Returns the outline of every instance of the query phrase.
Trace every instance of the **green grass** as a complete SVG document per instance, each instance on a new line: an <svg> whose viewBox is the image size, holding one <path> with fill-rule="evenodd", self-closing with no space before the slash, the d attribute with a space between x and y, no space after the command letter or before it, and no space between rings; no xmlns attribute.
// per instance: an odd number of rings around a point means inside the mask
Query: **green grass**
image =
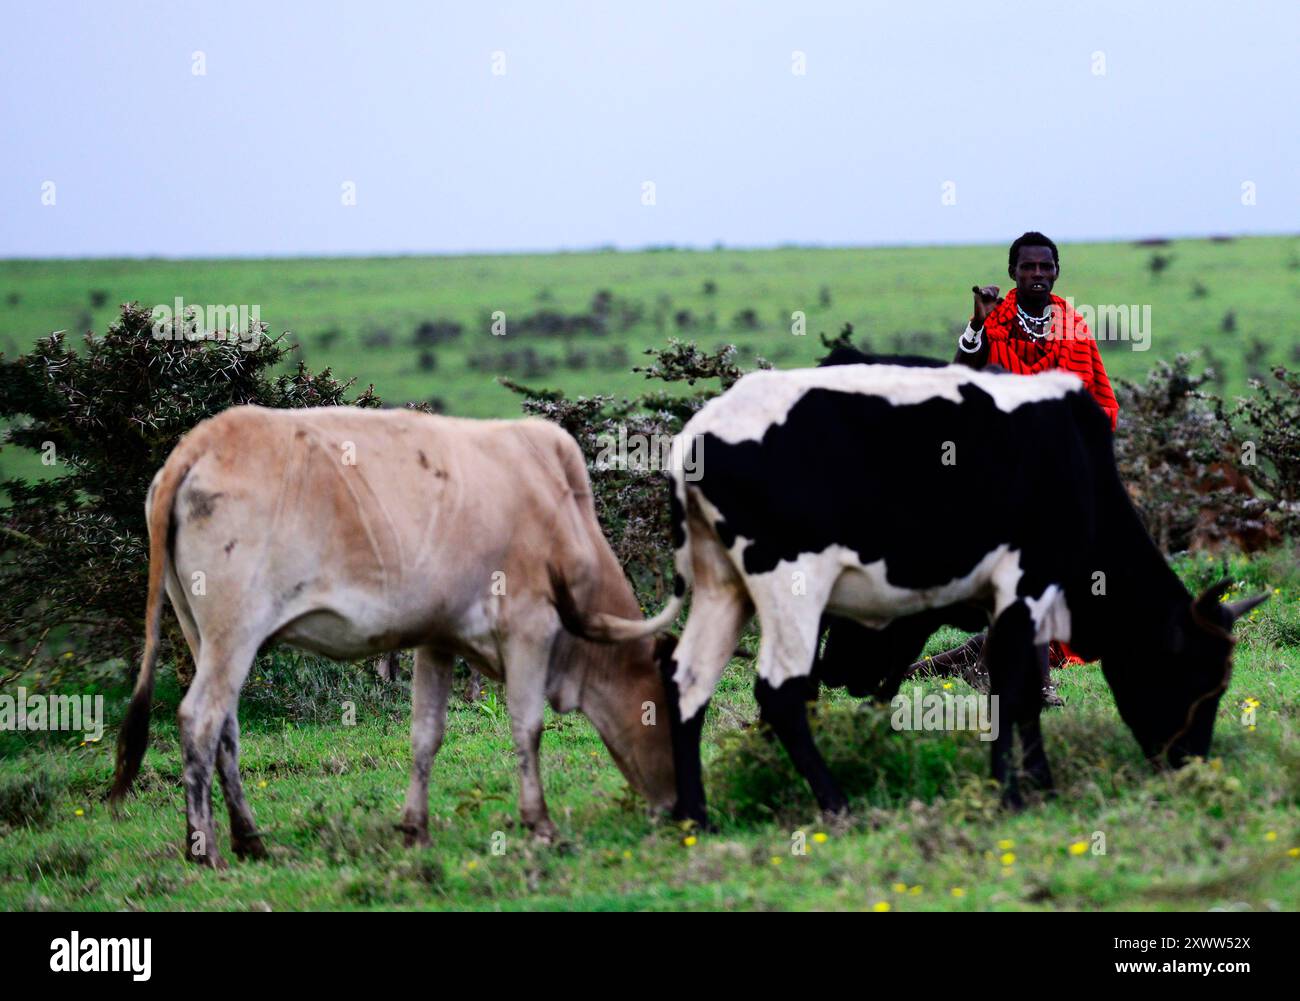
<svg viewBox="0 0 1300 1001"><path fill-rule="evenodd" d="M1267 583L1281 592L1241 624L1233 683L1221 704L1212 759L1169 775L1147 769L1095 664L1057 672L1066 708L1045 716L1044 733L1061 795L1017 814L1003 812L987 779L987 747L970 734L891 732L887 712L841 695L825 698L816 721L819 745L852 799L852 820L826 825L780 749L753 729L752 668L740 660L730 665L710 711L705 737L706 777L718 830L687 846L682 829L645 815L585 718L549 716L542 744L544 781L561 840L550 847L534 844L516 823L514 754L500 696L483 706L453 698L447 739L433 769L430 848L407 850L395 829L408 777L406 684L384 687L365 674L285 652L260 665L242 697L243 771L250 800L274 857L213 874L181 860L184 822L174 710L179 691L165 675L139 790L117 822L101 803L111 775L112 739L86 746L63 735L7 743L0 773L0 907L92 909L871 909L885 903L893 910L1294 909L1300 890L1300 800L1300 572L1292 551L1230 567L1245 591ZM1215 561L1187 557L1177 567L1192 586L1218 575ZM1241 720L1247 698L1259 701L1253 732ZM931 653L960 638L949 629L931 639ZM356 703L356 726L340 724L344 700ZM1097 831L1105 836L1105 855L1090 851ZM217 809L225 852L225 816L218 790ZM809 853L791 853L799 831ZM492 853L496 832L505 839L503 854Z"/></svg>

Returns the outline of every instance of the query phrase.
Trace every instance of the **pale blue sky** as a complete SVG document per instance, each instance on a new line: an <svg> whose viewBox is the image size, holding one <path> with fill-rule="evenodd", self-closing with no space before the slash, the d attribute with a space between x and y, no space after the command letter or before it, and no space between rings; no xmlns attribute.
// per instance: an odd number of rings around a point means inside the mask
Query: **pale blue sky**
<svg viewBox="0 0 1300 1001"><path fill-rule="evenodd" d="M1067 241L1145 236L1300 232L1300 3L1286 2L790 3L689 2L369 3L71 3L55 1L8 7L0 40L0 256L194 256L445 252L638 246L1003 242L1031 227ZM345 181L356 184L356 206L340 204ZM1242 182L1255 184L1256 205L1242 205ZM655 182L655 205L641 204L644 181ZM806 53L806 74L791 72L795 50ZM193 52L203 52L207 75L192 74ZM955 182L956 205L941 204L947 181ZM492 74L494 52L505 53L505 75ZM55 205L41 204L46 181L54 181ZM1094 74L1096 52L1104 53L1105 75Z"/></svg>

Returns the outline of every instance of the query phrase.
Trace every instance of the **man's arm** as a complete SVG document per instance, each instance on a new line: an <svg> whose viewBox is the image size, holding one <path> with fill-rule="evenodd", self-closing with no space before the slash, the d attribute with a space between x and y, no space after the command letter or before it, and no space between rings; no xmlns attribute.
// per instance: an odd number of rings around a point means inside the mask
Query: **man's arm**
<svg viewBox="0 0 1300 1001"><path fill-rule="evenodd" d="M988 339L983 335L983 326L988 314L1003 301L998 294L999 290L997 286L973 287L974 303L972 317L958 341L958 350L953 364L962 364L980 370L986 365L989 353Z"/></svg>
<svg viewBox="0 0 1300 1001"><path fill-rule="evenodd" d="M983 335L982 329L976 330L968 323L967 327L958 340L958 349L953 363L965 365L977 369L981 369L986 365L989 353L989 347L988 340Z"/></svg>

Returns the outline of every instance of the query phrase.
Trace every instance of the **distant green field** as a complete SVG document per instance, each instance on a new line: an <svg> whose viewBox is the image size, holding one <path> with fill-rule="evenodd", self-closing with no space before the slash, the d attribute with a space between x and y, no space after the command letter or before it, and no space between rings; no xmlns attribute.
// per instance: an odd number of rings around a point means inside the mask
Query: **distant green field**
<svg viewBox="0 0 1300 1001"><path fill-rule="evenodd" d="M629 371L645 348L663 345L671 335L695 340L708 348L728 341L784 367L808 364L821 354L817 332L835 333L848 321L878 350L905 350L950 358L956 334L969 314L971 284L1006 283L1006 247L968 247L613 252L359 259L0 261L0 347L9 358L52 330L104 330L120 302L171 303L178 295L190 304L257 304L274 334L288 329L308 362L371 383L391 403L440 397L449 412L471 416L508 416L518 413L517 397L497 385L492 373L470 369L468 359L528 348L559 363L553 371L525 379L578 394L635 392L642 379ZM1151 305L1151 341L1145 353L1120 340L1101 344L1106 365L1117 376L1140 378L1158 358L1209 347L1222 364L1228 392L1245 391L1248 362L1259 370L1266 362L1300 363L1300 238L1250 238L1227 242L1179 241L1158 248L1121 243L1064 246L1058 293L1082 304ZM521 319L544 308L570 314L586 312L599 289L642 318L602 336L548 337L518 332ZM444 318L465 325L459 340L435 347L436 369L421 372L412 336L417 324ZM496 338L488 329L492 311L505 313L507 334ZM572 348L588 350L585 370L565 367ZM807 336L791 335L791 313L806 313ZM1154 253L1172 257L1164 272L1154 276L1148 264ZM697 324L678 329L675 316L689 310ZM735 318L752 309L757 330ZM1235 314L1235 331L1222 329L1228 313ZM321 337L333 329L338 338L327 348ZM621 346L629 364L609 353Z"/></svg>

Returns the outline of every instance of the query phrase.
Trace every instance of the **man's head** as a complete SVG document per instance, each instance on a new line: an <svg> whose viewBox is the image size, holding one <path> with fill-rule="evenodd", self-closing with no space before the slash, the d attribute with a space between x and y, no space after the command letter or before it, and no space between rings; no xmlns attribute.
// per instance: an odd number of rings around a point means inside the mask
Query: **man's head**
<svg viewBox="0 0 1300 1001"><path fill-rule="evenodd" d="M1045 303L1059 275L1059 254L1055 243L1043 234L1035 231L1029 231L1014 241L1009 250L1008 267L1009 276L1016 283L1017 299L1032 305Z"/></svg>

